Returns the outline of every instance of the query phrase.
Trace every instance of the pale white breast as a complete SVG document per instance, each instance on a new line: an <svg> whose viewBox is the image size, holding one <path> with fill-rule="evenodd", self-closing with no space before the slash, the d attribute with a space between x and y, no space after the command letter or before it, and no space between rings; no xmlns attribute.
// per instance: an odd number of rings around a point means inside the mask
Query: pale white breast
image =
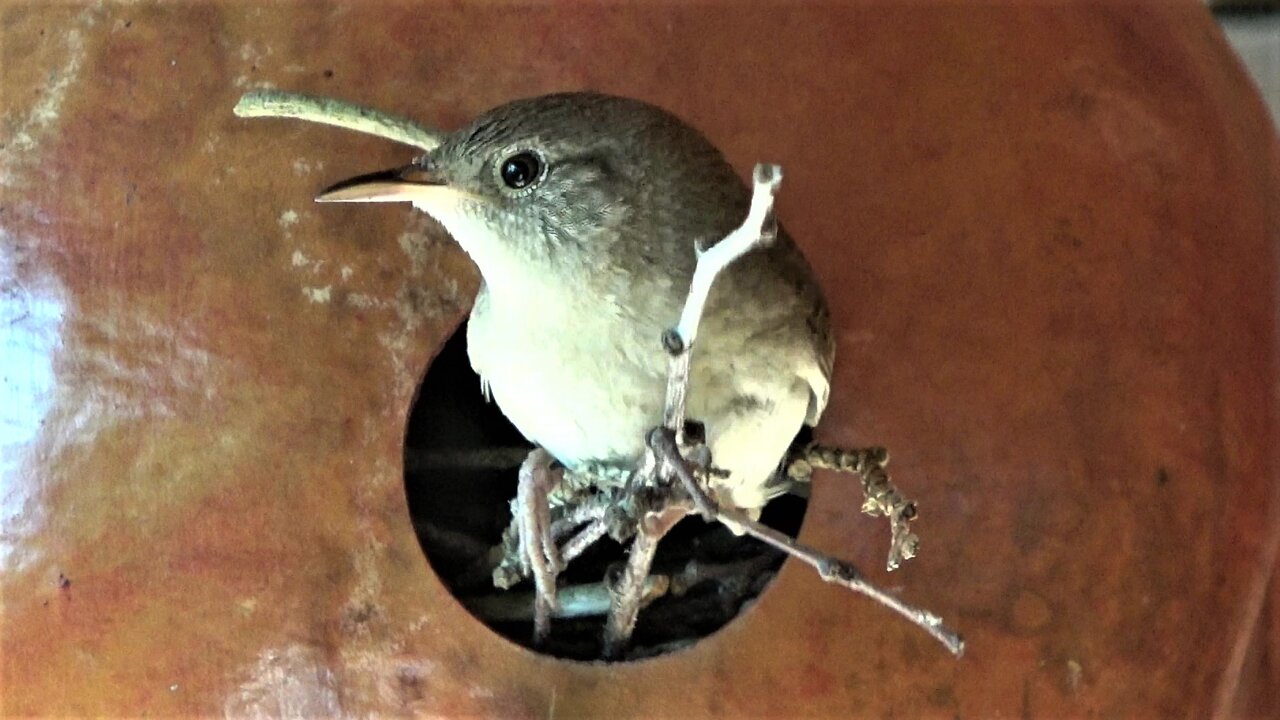
<svg viewBox="0 0 1280 720"><path fill-rule="evenodd" d="M547 322L524 311L534 303L512 308L485 288L478 299L468 328L468 351L476 371L484 377L502 411L524 435L570 467L587 460L633 462L642 453L645 434L661 422L666 376L665 356L655 345L653 353L637 353L635 347L603 340L611 335L609 323L584 318L576 332L563 322ZM730 372L710 362L696 364L689 399L689 415L707 424L708 442L716 465L731 475L716 482L717 495L741 509L761 508L770 498L768 482L805 418L810 396L809 385L796 375L760 377L754 373ZM639 355L648 362L636 363Z"/></svg>
<svg viewBox="0 0 1280 720"><path fill-rule="evenodd" d="M655 328L638 328L636 317L614 297L590 296L572 282L548 280L550 273L532 268L482 222L452 205L421 208L439 219L477 263L485 279L468 325L468 355L502 411L527 438L543 447L568 466L587 461L631 462L639 458L647 432L661 422L668 361ZM768 482L802 423L810 403L810 383L800 378L802 369L789 367L779 353L744 352L731 357L710 357L695 350L688 409L690 417L704 421L715 465L731 472L715 489L722 499L746 510L761 507L768 499Z"/></svg>
<svg viewBox="0 0 1280 720"><path fill-rule="evenodd" d="M602 306L573 315L562 312L567 298L548 297L549 289L520 300L503 291L497 297L486 284L477 300L468 325L468 352L474 369L484 378L501 410L524 435L570 466L584 460L634 460L641 452L645 432L660 422L664 387L660 349L646 357L616 340L616 325Z"/></svg>

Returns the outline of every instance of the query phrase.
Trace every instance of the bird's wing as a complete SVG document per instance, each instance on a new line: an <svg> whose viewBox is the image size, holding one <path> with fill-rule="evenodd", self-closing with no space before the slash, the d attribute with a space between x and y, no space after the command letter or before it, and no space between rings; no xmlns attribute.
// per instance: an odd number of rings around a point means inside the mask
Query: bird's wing
<svg viewBox="0 0 1280 720"><path fill-rule="evenodd" d="M763 251L741 258L728 277L730 287L724 290L721 302L746 303L755 314L753 334L748 338L751 343L763 342L768 347L784 347L785 365L777 367L782 371L791 371L809 386L810 397L804 423L816 426L828 402L834 361L835 347L829 308L811 268L798 248L780 225L775 243ZM755 302L744 302L742 298L756 298Z"/></svg>
<svg viewBox="0 0 1280 720"><path fill-rule="evenodd" d="M478 325L477 316L482 315L487 311L489 299L486 285L482 282L474 302L467 329L468 335L468 356L473 370L480 379L480 391L486 402L492 402L492 395L489 381L486 376L486 371L481 362L482 354L474 351L472 330Z"/></svg>
<svg viewBox="0 0 1280 720"><path fill-rule="evenodd" d="M790 325L799 350L797 375L808 384L811 392L805 423L812 426L817 424L828 403L835 353L835 344L828 304L810 266L788 234L779 225L779 234L774 246L769 251L769 260L777 276L790 291L792 302L788 304L786 323Z"/></svg>
<svg viewBox="0 0 1280 720"><path fill-rule="evenodd" d="M809 406L806 416L806 424L813 426L817 424L828 403L834 362L835 344L830 322L830 313L824 300L819 293L816 298L812 311L806 321L813 340L811 362L804 364L799 374L809 385L811 392Z"/></svg>

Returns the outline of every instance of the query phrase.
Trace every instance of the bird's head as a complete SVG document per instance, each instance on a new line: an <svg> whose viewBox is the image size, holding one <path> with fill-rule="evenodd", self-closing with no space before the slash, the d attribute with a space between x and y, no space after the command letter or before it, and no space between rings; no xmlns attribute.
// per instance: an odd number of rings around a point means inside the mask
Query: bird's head
<svg viewBox="0 0 1280 720"><path fill-rule="evenodd" d="M512 102L488 111L469 125L443 137L439 145L405 167L346 180L318 196L320 202L410 202L439 221L472 257L489 283L496 286L513 273L550 272L574 277L579 269L598 274L618 267L633 271L637 262L664 263L674 259L681 267L693 264L692 242L727 232L745 209L748 198L745 186L715 148L701 134L666 111L641 101L591 93L562 93Z"/></svg>

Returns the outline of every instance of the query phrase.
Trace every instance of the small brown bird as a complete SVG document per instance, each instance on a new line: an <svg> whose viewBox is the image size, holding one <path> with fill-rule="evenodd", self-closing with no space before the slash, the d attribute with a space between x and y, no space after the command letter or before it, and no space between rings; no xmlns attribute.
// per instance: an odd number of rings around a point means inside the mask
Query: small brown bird
<svg viewBox="0 0 1280 720"><path fill-rule="evenodd" d="M742 222L750 204L750 191L717 149L702 134L661 108L636 100L591 93L565 93L515 101L490 110L407 167L342 183L316 199L323 201L410 202L439 221L475 261L484 279L467 326L468 355L484 386L508 418L531 441L571 468L588 461L630 463L641 457L647 432L661 424L668 359L659 339L679 318L696 262L695 243L714 244ZM706 305L690 372L688 416L703 423L714 465L729 472L710 488L719 502L754 514L787 486L778 476L780 462L803 423L816 424L827 403L834 351L827 307L810 267L781 227L776 242L737 261L716 281Z"/></svg>

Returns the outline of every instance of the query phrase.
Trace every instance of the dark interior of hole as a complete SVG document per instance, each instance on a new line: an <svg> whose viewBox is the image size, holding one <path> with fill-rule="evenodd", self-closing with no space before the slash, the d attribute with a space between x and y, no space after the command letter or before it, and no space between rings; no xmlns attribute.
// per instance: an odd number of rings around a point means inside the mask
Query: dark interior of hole
<svg viewBox="0 0 1280 720"><path fill-rule="evenodd" d="M516 493L516 467L531 446L493 404L485 401L466 354L464 323L431 364L411 415L406 438L406 490L413 524L430 564L451 592L466 604L471 599L504 595L508 604L532 610L530 581L505 592L493 588L485 558L510 521L509 503ZM657 574L678 574L695 566L708 577L681 594L663 596L641 611L628 658L644 657L685 646L719 629L751 602L774 576L784 560L780 553L749 538L737 537L723 527L692 518L683 521L660 545L652 571ZM587 660L599 659L604 616L553 619L550 639L536 650L560 657ZM598 583L625 558L624 547L607 538L570 564L560 578L560 587ZM765 508L762 521L793 536L798 532L807 503L800 497L785 494ZM514 642L531 647L532 621L494 621L477 614L489 627ZM481 455L501 463L502 467L476 467Z"/></svg>

